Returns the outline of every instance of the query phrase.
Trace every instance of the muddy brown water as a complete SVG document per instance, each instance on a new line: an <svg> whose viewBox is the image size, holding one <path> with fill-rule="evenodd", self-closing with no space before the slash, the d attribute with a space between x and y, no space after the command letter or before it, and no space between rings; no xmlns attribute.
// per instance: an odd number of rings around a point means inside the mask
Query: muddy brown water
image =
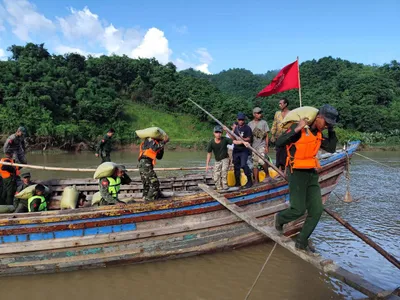
<svg viewBox="0 0 400 300"><path fill-rule="evenodd" d="M272 241L262 244L230 251L174 260L118 267L44 275L0 278L1 299L57 300L105 299L244 299L273 245ZM396 257L400 259L400 152L360 152L365 155L395 168L386 168L357 156L353 157L351 167L351 195L359 202L345 203L339 200L337 196L343 197L346 190L344 177L341 181L328 201L328 207L337 212L359 230L367 235ZM278 246L267 265L249 299L360 299L364 296L336 280L330 279L310 265ZM319 252L355 273L359 274L377 285L389 290L400 286L400 272L380 255L328 216L324 214L316 230L312 236ZM96 167L98 160L92 153L69 154L51 154L31 153L27 156L29 163L50 166L77 167ZM158 167L175 167L204 166L206 154L202 152L166 152L164 159L157 164ZM31 170L34 179L90 177L92 173L56 172ZM111 155L114 161L123 163L130 168L136 167L137 153L127 152L116 152ZM159 172L160 177L166 172Z"/></svg>

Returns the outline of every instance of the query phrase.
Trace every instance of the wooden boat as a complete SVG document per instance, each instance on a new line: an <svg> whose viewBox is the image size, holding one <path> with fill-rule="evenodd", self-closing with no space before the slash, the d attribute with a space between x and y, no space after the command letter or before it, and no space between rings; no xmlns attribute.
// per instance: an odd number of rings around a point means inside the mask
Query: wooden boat
<svg viewBox="0 0 400 300"><path fill-rule="evenodd" d="M197 185L202 182L212 187L213 181L209 176L198 174L179 177L161 178L161 187L164 193L171 193L171 197L148 203L139 202L142 185L137 177L131 185L122 187L121 199L134 198L137 202L121 206L105 206L63 210L58 209L60 196L64 187L73 184L89 197L98 190L98 181L93 179L57 180L48 181L53 193L52 210L46 212L0 215L0 275L20 275L57 272L100 267L189 256L248 245L265 241L265 237L231 213L206 193L200 191ZM248 189L224 193L226 197L249 215L269 225L272 221L273 214L288 207L288 185L282 178L268 183L260 183ZM351 142L345 151L339 150L333 154L326 154L321 156L320 183L324 202L327 200L345 169L349 158L358 146L359 142ZM285 227L285 235L292 235L297 233L301 227L303 220L299 219Z"/></svg>

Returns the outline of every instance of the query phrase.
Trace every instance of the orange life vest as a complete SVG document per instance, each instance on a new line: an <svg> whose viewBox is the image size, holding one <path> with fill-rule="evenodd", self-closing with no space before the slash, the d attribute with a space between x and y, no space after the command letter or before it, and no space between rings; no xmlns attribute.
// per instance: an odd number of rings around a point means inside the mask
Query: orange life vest
<svg viewBox="0 0 400 300"><path fill-rule="evenodd" d="M316 136L310 132L310 129L305 129L303 128L301 132L301 136L299 140L291 144L286 146L287 152L287 157L286 166L290 166L291 170L294 169L305 169L320 168L319 159L316 157L321 146L322 136L321 132L318 132ZM292 146L296 148L294 156L291 156L290 150Z"/></svg>
<svg viewBox="0 0 400 300"><path fill-rule="evenodd" d="M151 148L143 150L144 141L140 145L140 149L139 156L138 160L139 160L144 156L149 158L153 160L152 161L153 167L156 163L156 160L157 154L162 150L160 149L156 151L155 151L152 149ZM152 140L157 144L159 144L160 143L156 140Z"/></svg>
<svg viewBox="0 0 400 300"><path fill-rule="evenodd" d="M11 173L7 171L1 169L3 165L1 163L0 165L0 176L4 179L9 178L11 175ZM7 158L1 158L0 162L8 162L15 163L13 159L9 158L5 157ZM16 171L15 172L15 173L17 176L20 175L19 167L14 167Z"/></svg>

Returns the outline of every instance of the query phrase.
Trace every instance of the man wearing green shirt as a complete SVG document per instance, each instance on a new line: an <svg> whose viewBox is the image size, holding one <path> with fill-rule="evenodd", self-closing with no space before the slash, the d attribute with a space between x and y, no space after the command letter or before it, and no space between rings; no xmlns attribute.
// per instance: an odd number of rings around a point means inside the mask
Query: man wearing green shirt
<svg viewBox="0 0 400 300"><path fill-rule="evenodd" d="M213 176L217 191L218 190L228 190L227 176L229 165L228 145L232 145L233 141L229 138L225 137L222 137L223 128L218 125L214 127L214 138L209 143L207 148L206 171L208 171L209 167L209 163L211 159L212 153L214 153L215 161L213 172Z"/></svg>
<svg viewBox="0 0 400 300"><path fill-rule="evenodd" d="M110 162L111 160L110 155L112 148L112 138L115 132L114 128L110 128L107 133L103 138L98 144L95 155L98 157L100 156L102 160L102 164L104 162Z"/></svg>

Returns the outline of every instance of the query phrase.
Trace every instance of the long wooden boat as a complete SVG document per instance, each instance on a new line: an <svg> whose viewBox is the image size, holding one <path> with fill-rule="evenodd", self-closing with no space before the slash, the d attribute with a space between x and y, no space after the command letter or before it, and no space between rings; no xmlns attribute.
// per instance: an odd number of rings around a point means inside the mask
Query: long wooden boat
<svg viewBox="0 0 400 300"><path fill-rule="evenodd" d="M210 196L199 189L197 185L202 182L212 187L213 181L209 176L198 174L179 177L161 178L161 187L165 194L170 193L170 197L149 203L140 202L142 185L139 178L134 178L133 183L122 188L121 198L137 200L122 207L116 206L85 207L77 209L59 210L59 200L64 187L73 184L82 192L88 195L88 200L98 187L98 181L93 179L54 180L48 181L53 193L52 210L45 212L0 215L0 275L20 275L57 272L109 266L189 256L248 245L265 241L266 238L227 210ZM266 224L272 223L273 214L288 207L288 185L282 178L268 183L260 183L248 189L224 193L224 196L237 205L250 216L255 217ZM351 142L345 150L338 150L335 154L322 155L319 174L323 200L326 201L345 169L349 158L358 146L359 142ZM302 226L303 218L285 226L285 235L295 235Z"/></svg>

